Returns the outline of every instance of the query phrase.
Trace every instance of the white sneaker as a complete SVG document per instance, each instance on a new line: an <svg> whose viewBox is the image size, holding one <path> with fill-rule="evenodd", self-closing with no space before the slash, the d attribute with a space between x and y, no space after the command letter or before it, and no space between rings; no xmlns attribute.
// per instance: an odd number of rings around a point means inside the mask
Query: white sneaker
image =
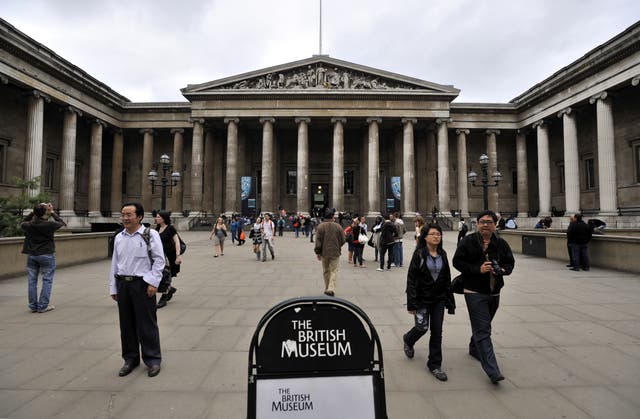
<svg viewBox="0 0 640 419"><path fill-rule="evenodd" d="M38 313L43 313L51 311L55 309L55 306L49 304L46 308L42 310L38 310Z"/></svg>
<svg viewBox="0 0 640 419"><path fill-rule="evenodd" d="M377 268L376 270L381 272L385 271L381 268Z"/></svg>
<svg viewBox="0 0 640 419"><path fill-rule="evenodd" d="M395 263L391 263L390 266L392 267L396 267L396 264Z"/></svg>

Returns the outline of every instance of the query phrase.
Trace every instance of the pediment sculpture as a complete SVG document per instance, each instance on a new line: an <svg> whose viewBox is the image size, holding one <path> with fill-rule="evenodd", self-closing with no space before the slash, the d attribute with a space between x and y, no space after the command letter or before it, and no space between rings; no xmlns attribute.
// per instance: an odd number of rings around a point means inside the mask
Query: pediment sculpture
<svg viewBox="0 0 640 419"><path fill-rule="evenodd" d="M333 66L329 67L320 63L310 65L280 72L273 72L218 87L222 89L240 90L247 89L323 89L347 89L364 90L415 89L415 86L370 74Z"/></svg>

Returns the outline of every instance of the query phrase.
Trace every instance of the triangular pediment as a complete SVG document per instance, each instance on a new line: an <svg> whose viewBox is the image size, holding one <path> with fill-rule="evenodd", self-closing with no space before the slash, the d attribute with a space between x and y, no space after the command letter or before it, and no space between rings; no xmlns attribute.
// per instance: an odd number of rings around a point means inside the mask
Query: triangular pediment
<svg viewBox="0 0 640 419"><path fill-rule="evenodd" d="M412 92L425 94L448 95L458 96L459 90L451 86L442 85L348 62L331 58L324 55L318 55L307 59L267 68L205 83L194 85L189 85L181 90L185 96L243 92L271 92L294 92L343 93L352 92L356 93L366 91L373 93L389 93Z"/></svg>

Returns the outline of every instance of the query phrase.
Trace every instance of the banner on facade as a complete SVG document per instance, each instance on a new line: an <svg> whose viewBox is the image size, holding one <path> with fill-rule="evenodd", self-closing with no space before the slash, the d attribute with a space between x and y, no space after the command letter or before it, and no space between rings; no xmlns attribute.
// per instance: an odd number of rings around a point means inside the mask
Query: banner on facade
<svg viewBox="0 0 640 419"><path fill-rule="evenodd" d="M256 178L249 176L242 176L240 180L241 180L241 212L243 216L255 217L256 213Z"/></svg>
<svg viewBox="0 0 640 419"><path fill-rule="evenodd" d="M385 205L385 209L386 213L396 212L400 211L401 193L401 176L386 176L384 186Z"/></svg>

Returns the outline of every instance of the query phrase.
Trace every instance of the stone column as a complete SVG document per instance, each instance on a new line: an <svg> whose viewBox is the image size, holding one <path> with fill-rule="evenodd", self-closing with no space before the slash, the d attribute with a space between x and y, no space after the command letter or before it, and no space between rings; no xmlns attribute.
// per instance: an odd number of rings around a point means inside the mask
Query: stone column
<svg viewBox="0 0 640 419"><path fill-rule="evenodd" d="M145 211L145 217L151 217L152 207L152 186L148 176L149 172L152 170L154 161L153 148L154 150L154 133L153 129L142 129L139 131L143 136L142 166L141 181L141 203ZM161 175L161 169L158 174Z"/></svg>
<svg viewBox="0 0 640 419"><path fill-rule="evenodd" d="M92 123L91 132L90 157L89 178L88 205L89 217L101 217L101 178L102 156L102 145L103 127L107 125L104 121L97 119Z"/></svg>
<svg viewBox="0 0 640 419"><path fill-rule="evenodd" d="M227 161L226 148L227 141L221 137L216 137L214 143L214 156L221 156L214 161L214 173L213 177L214 181L213 209L214 213L222 214L226 211L224 198L226 186L226 177L225 173ZM241 174L242 160L241 161L242 151L240 147L240 135L238 138L238 155L234 158L237 169L237 178L239 178Z"/></svg>
<svg viewBox="0 0 640 419"><path fill-rule="evenodd" d="M436 174L438 169L437 166L437 142L435 128L436 128L434 124L430 124L426 132L427 164L426 163L427 183L426 191L427 195L427 205L424 209L426 214L431 214L432 208L438 206L437 197L437 178Z"/></svg>
<svg viewBox="0 0 640 419"><path fill-rule="evenodd" d="M203 204L202 198L203 198L202 192L203 178L202 180L203 170L203 145L204 141L203 134L203 129L204 119L195 119L193 122L192 149L191 170L191 193L192 197L189 217L198 217L200 216Z"/></svg>
<svg viewBox="0 0 640 419"><path fill-rule="evenodd" d="M59 206L61 216L66 217L75 216L74 206L75 184L76 139L77 133L77 117L82 115L81 111L70 106L65 109L63 124L62 142L61 163L60 199Z"/></svg>
<svg viewBox="0 0 640 419"><path fill-rule="evenodd" d="M48 97L35 89L28 98L26 137L24 180L29 181L42 176L43 142L44 101L51 101ZM43 190L42 185L42 178L41 178L37 189L31 189L26 192L29 197L35 197Z"/></svg>
<svg viewBox="0 0 640 419"><path fill-rule="evenodd" d="M181 174L180 178L176 186L174 186L172 191L173 197L173 202L171 206L173 212L171 216L182 216L183 209L184 183L184 173L183 169L184 163L184 129L173 129L169 132L174 135L173 142L173 170Z"/></svg>
<svg viewBox="0 0 640 419"><path fill-rule="evenodd" d="M449 202L449 164L448 141L448 137L447 120L438 119L436 120L437 130L437 144L438 166L438 210L446 217L450 217Z"/></svg>
<svg viewBox="0 0 640 419"><path fill-rule="evenodd" d="M273 163L274 158L273 153L273 144L274 138L273 125L275 122L275 118L260 118L260 122L263 126L262 163L262 174L261 197L261 211L273 213L274 208L273 199L274 168Z"/></svg>
<svg viewBox="0 0 640 419"><path fill-rule="evenodd" d="M537 129L538 163L539 203L539 217L550 216L551 212L550 166L548 136L548 126L543 119L533 124L533 127Z"/></svg>
<svg viewBox="0 0 640 419"><path fill-rule="evenodd" d="M528 217L529 208L528 187L528 174L527 157L526 136L523 130L518 130L516 136L517 187L517 198L518 218L524 218Z"/></svg>
<svg viewBox="0 0 640 419"><path fill-rule="evenodd" d="M403 206L402 211L405 217L411 217L415 216L416 208L415 172L414 132L414 126L418 120L414 118L403 118L401 121L403 125L403 164L402 191L401 191Z"/></svg>
<svg viewBox="0 0 640 419"><path fill-rule="evenodd" d="M367 201L368 205L366 217L369 218L374 218L380 214L380 193L379 189L380 185L379 176L379 125L383 120L380 118L367 118L366 120L369 125L368 132L368 197Z"/></svg>
<svg viewBox="0 0 640 419"><path fill-rule="evenodd" d="M457 185L458 205L461 212L460 216L467 218L469 217L468 191L467 164L466 136L470 133L470 129L456 129L457 141L457 158L458 174Z"/></svg>
<svg viewBox="0 0 640 419"><path fill-rule="evenodd" d="M333 125L333 149L332 158L333 162L332 167L333 173L332 177L331 206L338 211L344 211L344 124L346 124L346 118L332 118L331 122Z"/></svg>
<svg viewBox="0 0 640 419"><path fill-rule="evenodd" d="M563 138L564 154L565 198L566 201L565 206L567 215L580 212L580 194L579 171L578 139L576 126L575 115L570 107L559 112L557 116L563 118Z"/></svg>
<svg viewBox="0 0 640 419"><path fill-rule="evenodd" d="M297 212L301 213L306 216L308 216L310 207L309 194L309 166L308 143L308 125L310 122L310 118L295 118L295 123L298 124L298 142L297 165Z"/></svg>
<svg viewBox="0 0 640 419"><path fill-rule="evenodd" d="M488 171L490 179L493 174L498 170L497 167L498 160L496 140L496 136L500 134L499 130L488 129L486 132L486 152L489 159ZM500 211L499 204L499 196L498 187L491 187L488 191L488 197L489 209L496 211Z"/></svg>
<svg viewBox="0 0 640 419"><path fill-rule="evenodd" d="M123 161L124 155L123 132L120 128L115 130L113 140L112 163L111 190L110 209L113 217L118 217L122 207L122 183Z"/></svg>
<svg viewBox="0 0 640 419"><path fill-rule="evenodd" d="M214 186L213 182L214 170L214 133L212 129L207 129L205 133L204 148L203 179L204 192L203 199L203 209L209 213L213 213L213 192Z"/></svg>
<svg viewBox="0 0 640 419"><path fill-rule="evenodd" d="M237 164L238 158L238 130L239 118L225 118L223 123L227 124L227 157L226 162L227 166L226 173L225 196L225 215L230 216L238 211L237 204L237 185L239 184L238 175L238 168Z"/></svg>
<svg viewBox="0 0 640 419"><path fill-rule="evenodd" d="M597 125L598 172L599 184L600 211L599 216L616 216L618 206L617 197L616 164L613 113L611 100L608 96L607 92L603 92L590 98L590 104L596 103Z"/></svg>

